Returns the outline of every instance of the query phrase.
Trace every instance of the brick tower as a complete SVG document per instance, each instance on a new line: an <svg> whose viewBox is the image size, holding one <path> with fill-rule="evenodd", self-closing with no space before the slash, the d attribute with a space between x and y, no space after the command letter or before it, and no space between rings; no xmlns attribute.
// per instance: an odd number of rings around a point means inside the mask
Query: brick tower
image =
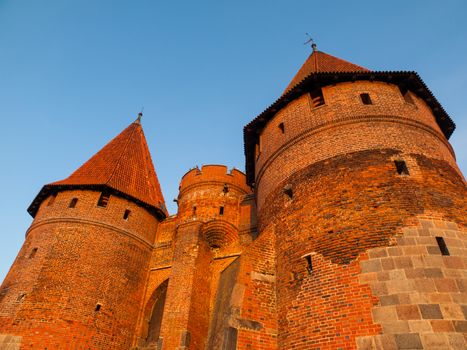
<svg viewBox="0 0 467 350"><path fill-rule="evenodd" d="M34 220L26 234L26 239L2 286L0 298L0 333L5 336L3 350L7 341L15 350L20 343L22 349L129 349L140 309L154 237L159 221L166 217L164 202L139 119L129 126L68 178L44 186L28 209Z"/></svg>
<svg viewBox="0 0 467 350"><path fill-rule="evenodd" d="M447 140L455 128L453 122L420 78L415 72L384 72L372 71L321 52L313 44L313 51L280 98L244 128L247 181L256 187L259 238L265 232L274 232L276 247L277 349L401 349L466 348L463 334L467 329L467 283L465 271L467 239L466 225L467 199L466 183L456 163L454 153Z"/></svg>

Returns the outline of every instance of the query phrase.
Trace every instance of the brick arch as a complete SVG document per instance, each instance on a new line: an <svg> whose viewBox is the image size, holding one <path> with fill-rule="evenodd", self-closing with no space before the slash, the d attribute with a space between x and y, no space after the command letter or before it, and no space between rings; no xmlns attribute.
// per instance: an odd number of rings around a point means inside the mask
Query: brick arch
<svg viewBox="0 0 467 350"><path fill-rule="evenodd" d="M211 248L222 248L231 244L239 240L238 232L237 228L232 224L226 221L222 220L213 220L204 224L201 230L203 236Z"/></svg>
<svg viewBox="0 0 467 350"><path fill-rule="evenodd" d="M159 337L166 296L169 279L166 279L154 290L149 299L144 310L144 318L142 332L141 337L146 346L152 343L156 343Z"/></svg>

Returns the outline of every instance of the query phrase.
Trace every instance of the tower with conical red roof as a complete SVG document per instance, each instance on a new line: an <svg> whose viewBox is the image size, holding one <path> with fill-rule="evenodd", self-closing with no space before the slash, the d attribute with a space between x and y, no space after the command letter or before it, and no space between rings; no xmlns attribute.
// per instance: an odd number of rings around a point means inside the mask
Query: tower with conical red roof
<svg viewBox="0 0 467 350"><path fill-rule="evenodd" d="M454 153L448 141L455 125L416 72L382 72L369 70L317 50L315 45L314 50L279 99L244 128L247 180L255 188L259 237L265 232L274 232L276 248L277 349L405 349L464 348L465 316L465 276L467 205L466 183L456 163Z"/></svg>
<svg viewBox="0 0 467 350"><path fill-rule="evenodd" d="M28 209L34 220L27 232L24 244L3 284L0 302L0 332L17 339L23 348L40 349L130 349L144 292L152 248L159 221L166 217L164 201L140 123L137 119L67 179L49 184L43 187Z"/></svg>

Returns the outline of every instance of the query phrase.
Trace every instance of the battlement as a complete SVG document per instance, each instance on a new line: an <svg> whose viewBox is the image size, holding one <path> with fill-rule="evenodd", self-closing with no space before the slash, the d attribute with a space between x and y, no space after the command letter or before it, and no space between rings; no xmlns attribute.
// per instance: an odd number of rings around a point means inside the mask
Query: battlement
<svg viewBox="0 0 467 350"><path fill-rule="evenodd" d="M246 177L244 173L239 170L234 168L229 171L226 165L203 165L200 169L197 167L188 171L182 178L180 183L179 190L181 192L192 186L204 183L215 183L232 185L247 193L251 191L250 187L246 183Z"/></svg>

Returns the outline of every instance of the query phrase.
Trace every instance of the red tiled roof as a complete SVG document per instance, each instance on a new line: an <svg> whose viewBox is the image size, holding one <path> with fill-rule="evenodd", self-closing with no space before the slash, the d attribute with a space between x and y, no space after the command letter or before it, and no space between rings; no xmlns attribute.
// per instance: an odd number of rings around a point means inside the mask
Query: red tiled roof
<svg viewBox="0 0 467 350"><path fill-rule="evenodd" d="M85 187L107 187L141 202L147 206L157 209L166 215L164 200L147 144L140 122L136 120L66 179L46 185L38 196L35 201L47 194L42 192L56 191L56 188ZM37 211L38 203L33 208L34 202L31 206L33 212Z"/></svg>
<svg viewBox="0 0 467 350"><path fill-rule="evenodd" d="M320 51L313 51L312 53L305 62L284 91L283 94L286 93L311 74L315 73L334 72L368 72L371 70L330 55Z"/></svg>

